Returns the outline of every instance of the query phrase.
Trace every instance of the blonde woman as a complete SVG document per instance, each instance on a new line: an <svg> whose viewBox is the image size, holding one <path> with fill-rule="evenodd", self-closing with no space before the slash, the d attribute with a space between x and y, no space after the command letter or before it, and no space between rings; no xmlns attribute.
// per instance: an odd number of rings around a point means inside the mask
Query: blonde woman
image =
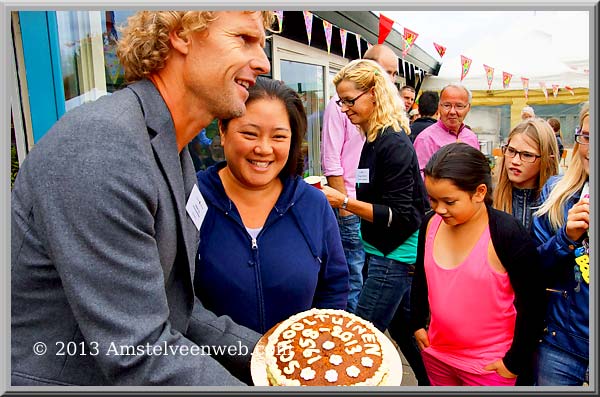
<svg viewBox="0 0 600 397"><path fill-rule="evenodd" d="M507 144L502 147L503 157L500 163L500 174L494 197L494 207L498 209L511 214L516 218L529 230L531 222L533 210L537 203L541 189L549 178L558 173L558 149L553 130L545 120L537 118L530 118L516 125L509 134Z"/></svg>
<svg viewBox="0 0 600 397"><path fill-rule="evenodd" d="M418 229L428 204L419 171L417 158L413 147L406 133L409 129L409 123L401 97L384 70L375 62L368 60L356 60L351 62L335 76L334 81L339 98L338 104L352 123L359 126L366 139L361 155L357 172L356 199L349 198L337 190L325 187L324 191L333 208L343 208L361 217L361 235L366 255L367 276L357 304L356 314L374 323L377 328L384 332L397 309L407 317L405 323L407 337L397 341L405 355L417 351L407 327L410 305L409 298L416 253Z"/></svg>
<svg viewBox="0 0 600 397"><path fill-rule="evenodd" d="M590 223L590 210L588 190L589 170L589 104L585 104L580 114L579 126L575 135L576 141L573 148L573 153L568 170L562 175L550 178L542 190L540 201L544 204L534 213L533 226L533 235L542 259L549 295L548 308L546 316L546 329L539 348L536 379L537 385L581 385L588 381L589 365L589 244L588 230Z"/></svg>

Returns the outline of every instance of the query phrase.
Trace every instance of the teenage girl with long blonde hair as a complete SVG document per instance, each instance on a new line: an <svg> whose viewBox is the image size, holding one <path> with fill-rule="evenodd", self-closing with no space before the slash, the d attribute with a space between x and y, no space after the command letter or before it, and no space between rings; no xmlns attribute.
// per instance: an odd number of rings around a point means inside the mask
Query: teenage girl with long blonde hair
<svg viewBox="0 0 600 397"><path fill-rule="evenodd" d="M534 208L538 203L539 195L543 186L550 177L558 173L558 151L557 142L552 128L545 120L538 118L530 118L516 125L509 134L507 143L502 147L503 157L500 163L500 175L494 194L494 208L504 211L513 215L529 230Z"/></svg>
<svg viewBox="0 0 600 397"><path fill-rule="evenodd" d="M564 175L552 177L543 188L540 199L543 204L534 214L532 229L538 250L542 257L543 271L549 297L545 331L538 353L536 381L538 385L581 385L588 381L589 367L589 243L590 210L588 181L590 172L589 161L589 145L590 127L589 104L585 104L581 111L579 125L575 135L576 140L568 169Z"/></svg>

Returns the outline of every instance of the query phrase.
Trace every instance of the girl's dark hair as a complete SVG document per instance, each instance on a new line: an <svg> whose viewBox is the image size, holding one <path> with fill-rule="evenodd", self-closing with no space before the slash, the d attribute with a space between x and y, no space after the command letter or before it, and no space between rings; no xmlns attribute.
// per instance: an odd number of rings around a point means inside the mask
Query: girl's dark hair
<svg viewBox="0 0 600 397"><path fill-rule="evenodd" d="M429 160L424 170L424 175L434 179L448 179L461 190L473 194L481 183L487 185L487 192L484 203L491 206L493 202L492 195L491 170L488 160L485 155L478 150L465 143L453 143L444 146L437 151Z"/></svg>
<svg viewBox="0 0 600 397"><path fill-rule="evenodd" d="M289 154L288 159L286 164L280 173L279 177L283 179L287 177L301 174L303 162L301 148L307 129L307 120L305 108L300 97L294 90L287 86L281 81L259 76L256 81L255 85L249 88L249 97L246 102L246 105L254 101L261 99L273 99L280 100L285 106L289 120L292 134ZM223 132L227 130L230 119L220 121Z"/></svg>

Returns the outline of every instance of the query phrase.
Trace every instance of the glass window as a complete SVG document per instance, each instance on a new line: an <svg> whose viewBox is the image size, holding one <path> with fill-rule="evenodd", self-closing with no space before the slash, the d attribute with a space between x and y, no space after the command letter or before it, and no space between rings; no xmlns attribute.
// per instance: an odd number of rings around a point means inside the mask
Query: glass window
<svg viewBox="0 0 600 397"><path fill-rule="evenodd" d="M111 93L121 88L124 84L124 70L120 63L116 53L116 45L120 35L119 27L125 25L129 16L133 15L134 11L103 11L101 14L101 20L103 44L103 50L105 62L105 76L107 92Z"/></svg>
<svg viewBox="0 0 600 397"><path fill-rule="evenodd" d="M308 123L307 133L303 141L302 147L304 158L303 175L321 175L320 158L320 138L323 113L325 105L324 96L325 78L325 66L286 60L281 60L281 79L287 85L295 90L299 93L303 100L307 115Z"/></svg>
<svg viewBox="0 0 600 397"><path fill-rule="evenodd" d="M87 101L96 99L106 93L106 84L104 70L104 59L102 49L102 35L99 11L58 11L56 14L57 18L60 53L60 59L66 103L66 111Z"/></svg>
<svg viewBox="0 0 600 397"><path fill-rule="evenodd" d="M119 89L124 81L124 72L116 55L116 44L119 37L119 28L134 11L56 11L60 54L60 62L66 101L65 108L69 110L85 102L97 99L101 96Z"/></svg>

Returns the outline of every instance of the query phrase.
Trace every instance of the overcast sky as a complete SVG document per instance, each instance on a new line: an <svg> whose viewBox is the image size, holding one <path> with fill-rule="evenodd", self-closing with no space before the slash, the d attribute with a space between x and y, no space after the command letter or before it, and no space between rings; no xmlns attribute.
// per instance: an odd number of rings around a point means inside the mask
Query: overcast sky
<svg viewBox="0 0 600 397"><path fill-rule="evenodd" d="M405 27L419 34L415 44L436 58L440 59L432 43L433 41L448 48L443 60L461 54L471 48L477 47L481 40L493 41L496 35L511 29L528 28L537 29L552 35L553 47L557 53L557 58L567 60L582 58L589 59L589 12L585 11L383 11L384 15L395 21L394 28L402 33ZM525 36L523 40L528 41Z"/></svg>

